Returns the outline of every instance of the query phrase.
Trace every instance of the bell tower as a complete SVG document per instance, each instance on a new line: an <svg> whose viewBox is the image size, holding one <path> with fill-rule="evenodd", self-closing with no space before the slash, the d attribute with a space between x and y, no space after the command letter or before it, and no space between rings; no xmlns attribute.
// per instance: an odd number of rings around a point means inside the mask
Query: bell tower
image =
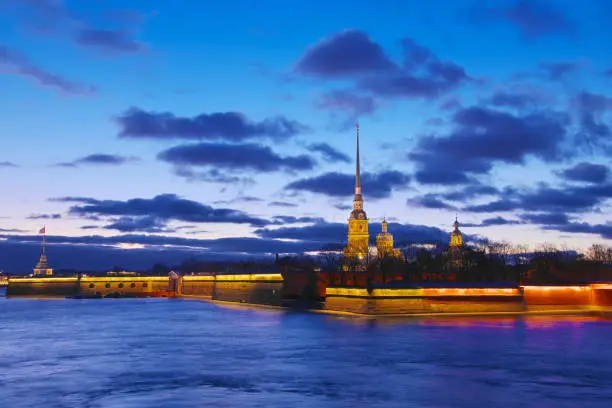
<svg viewBox="0 0 612 408"><path fill-rule="evenodd" d="M349 216L348 225L348 241L347 246L344 250L344 257L351 257L362 258L368 254L369 248L368 218L363 208L363 199L361 191L360 168L359 139L359 124L356 124L356 164L355 191L353 203L353 209Z"/></svg>

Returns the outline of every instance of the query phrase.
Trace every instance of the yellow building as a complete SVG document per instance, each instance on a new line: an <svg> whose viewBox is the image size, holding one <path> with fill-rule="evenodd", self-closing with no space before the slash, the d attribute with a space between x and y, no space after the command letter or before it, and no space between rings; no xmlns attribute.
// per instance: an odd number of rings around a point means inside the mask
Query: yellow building
<svg viewBox="0 0 612 408"><path fill-rule="evenodd" d="M382 229L381 234L378 234L376 240L377 254L379 258L391 257L398 258L402 257L400 251L393 247L394 243L392 234L388 232L388 224L385 217L381 225Z"/></svg>
<svg viewBox="0 0 612 408"><path fill-rule="evenodd" d="M447 259L447 263L446 268L451 268L451 269L464 267L465 263L465 250L462 233L459 229L459 223L456 217L454 224L454 229L451 234L449 246L446 252Z"/></svg>
<svg viewBox="0 0 612 408"><path fill-rule="evenodd" d="M363 208L363 198L361 193L360 172L359 139L359 126L357 123L356 128L356 140L357 144L356 151L356 173L355 194L353 202L353 208L348 221L348 242L344 252L344 258L356 258L362 260L369 254L369 243L368 220L367 216Z"/></svg>
<svg viewBox="0 0 612 408"><path fill-rule="evenodd" d="M49 276L53 275L53 269L49 266L46 255L44 251L44 245L43 248L43 253L42 253L38 262L34 268L33 271L33 275L39 276L43 275L45 276Z"/></svg>
<svg viewBox="0 0 612 408"><path fill-rule="evenodd" d="M454 223L454 229L452 233L451 234L450 246L453 247L459 247L463 246L463 239L462 234L459 229L459 224L457 218L456 219Z"/></svg>

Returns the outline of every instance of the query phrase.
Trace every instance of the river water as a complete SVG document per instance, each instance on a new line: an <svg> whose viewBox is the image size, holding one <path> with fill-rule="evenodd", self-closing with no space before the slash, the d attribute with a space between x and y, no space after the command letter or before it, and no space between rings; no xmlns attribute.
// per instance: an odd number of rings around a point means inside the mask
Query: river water
<svg viewBox="0 0 612 408"><path fill-rule="evenodd" d="M193 300L153 299L49 300L0 298L0 406L8 408L29 407L428 407L612 407L612 320L583 317L532 317L528 318L369 320L215 304Z"/></svg>

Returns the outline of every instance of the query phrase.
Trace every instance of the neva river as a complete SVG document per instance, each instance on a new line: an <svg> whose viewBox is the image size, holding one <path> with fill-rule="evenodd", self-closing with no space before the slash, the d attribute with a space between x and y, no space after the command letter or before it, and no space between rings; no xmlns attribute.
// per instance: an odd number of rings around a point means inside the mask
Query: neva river
<svg viewBox="0 0 612 408"><path fill-rule="evenodd" d="M323 407L610 407L612 403L612 321L593 318L528 318L392 320L366 320L218 305L194 300L144 299L68 300L0 299L0 407L36 407Z"/></svg>

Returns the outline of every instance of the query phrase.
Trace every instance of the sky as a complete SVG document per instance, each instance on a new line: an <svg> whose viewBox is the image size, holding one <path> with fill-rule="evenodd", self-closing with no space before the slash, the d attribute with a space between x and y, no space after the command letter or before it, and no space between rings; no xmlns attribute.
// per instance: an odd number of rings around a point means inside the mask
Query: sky
<svg viewBox="0 0 612 408"><path fill-rule="evenodd" d="M72 0L0 0L0 187L0 270L31 269L39 251L39 229L46 224L50 263L57 268L123 264L132 267L192 256L218 258L312 251L345 242L354 184L355 122L360 124L363 195L372 238L380 231L380 222L386 216L398 242L447 241L456 215L466 236L536 246L546 243L582 250L595 243L607 244L612 235L609 219L612 184L608 158L612 150L612 55L610 51L612 4L605 0L513 0L289 1L252 1Z"/></svg>

